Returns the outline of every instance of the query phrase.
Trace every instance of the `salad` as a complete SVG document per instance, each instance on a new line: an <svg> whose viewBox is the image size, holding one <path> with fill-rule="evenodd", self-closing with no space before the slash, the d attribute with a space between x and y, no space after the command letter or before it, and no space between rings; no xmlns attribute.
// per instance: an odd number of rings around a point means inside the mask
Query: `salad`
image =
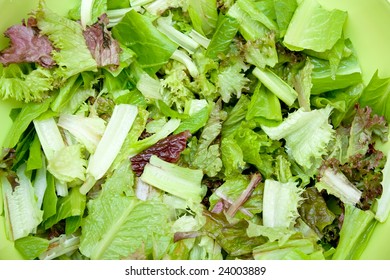
<svg viewBox="0 0 390 280"><path fill-rule="evenodd" d="M11 114L13 124L5 140L0 158L0 214L4 219L6 234L0 241L10 240L25 259L199 259L204 260L227 259L355 259L360 256L376 224L385 222L390 212L390 154L377 145L388 140L388 122L390 118L390 79L374 74L368 84L363 83L362 72L352 43L342 34L348 12L326 9L315 0L136 0L132 1L104 0L81 0L64 16L58 15L42 1L23 22L9 27L4 34L9 38L9 46L0 52L0 98L21 103Z"/></svg>

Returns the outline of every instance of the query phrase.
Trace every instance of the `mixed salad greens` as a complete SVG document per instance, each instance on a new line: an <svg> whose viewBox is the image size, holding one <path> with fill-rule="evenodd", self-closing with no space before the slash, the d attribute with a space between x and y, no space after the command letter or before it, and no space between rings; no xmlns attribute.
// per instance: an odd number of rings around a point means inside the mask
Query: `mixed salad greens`
<svg viewBox="0 0 390 280"><path fill-rule="evenodd" d="M82 0L65 16L56 15L42 0L34 11L20 24L11 27L4 33L10 40L10 46L0 52L0 98L20 101L20 106L12 111L13 125L7 136L0 159L0 215L4 217L7 236L1 236L0 241L11 240L25 259L353 259L359 257L376 224L386 220L390 211L390 155L376 146L388 140L388 122L390 118L390 79L380 78L376 72L367 85L363 83L361 70L351 42L342 33L348 13L338 10L327 10L314 0Z"/></svg>

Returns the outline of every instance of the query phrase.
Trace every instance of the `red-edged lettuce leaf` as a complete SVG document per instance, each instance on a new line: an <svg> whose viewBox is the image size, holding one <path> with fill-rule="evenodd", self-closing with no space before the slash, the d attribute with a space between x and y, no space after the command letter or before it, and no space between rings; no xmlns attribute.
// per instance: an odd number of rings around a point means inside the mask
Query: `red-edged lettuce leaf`
<svg viewBox="0 0 390 280"><path fill-rule="evenodd" d="M41 35L37 27L35 18L29 18L26 23L11 26L5 31L4 35L10 39L10 46L0 53L0 62L6 65L13 63L31 62L35 62L48 69L56 64L51 55L51 53L54 49L50 41L47 36Z"/></svg>
<svg viewBox="0 0 390 280"><path fill-rule="evenodd" d="M108 18L106 14L103 14L96 23L86 28L83 33L87 46L97 63L98 67L110 66L114 68L118 66L120 62L119 59L120 48L119 44L116 40L112 38L111 33L107 28Z"/></svg>

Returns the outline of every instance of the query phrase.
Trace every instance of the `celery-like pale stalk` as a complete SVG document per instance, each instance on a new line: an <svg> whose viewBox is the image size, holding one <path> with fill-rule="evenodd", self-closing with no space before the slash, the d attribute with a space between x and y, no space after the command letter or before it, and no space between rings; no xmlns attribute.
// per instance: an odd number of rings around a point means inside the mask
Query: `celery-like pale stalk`
<svg viewBox="0 0 390 280"><path fill-rule="evenodd" d="M199 44L206 49L207 49L209 45L211 40L193 29L188 33L188 34L191 38Z"/></svg>
<svg viewBox="0 0 390 280"><path fill-rule="evenodd" d="M178 128L181 122L179 119L170 119L161 129L152 135L148 137L138 141L131 146L128 151L128 155L130 158L134 156L153 145L173 132Z"/></svg>
<svg viewBox="0 0 390 280"><path fill-rule="evenodd" d="M94 0L82 0L81 2L80 13L81 11L80 18L81 24L83 27L85 29L87 25L91 24L92 22L92 10L94 2Z"/></svg>
<svg viewBox="0 0 390 280"><path fill-rule="evenodd" d="M190 53L193 54L200 45L197 42L187 35L174 28L170 23L171 23L171 18L167 17L169 18L160 17L157 21L157 29L164 34L174 42L181 46L181 47L185 49Z"/></svg>
<svg viewBox="0 0 390 280"><path fill-rule="evenodd" d="M51 260L68 253L71 253L77 250L80 244L80 236L76 235L77 234L67 235L63 234L58 237L50 240L50 242L49 249L40 255L39 258L41 260Z"/></svg>
<svg viewBox="0 0 390 280"><path fill-rule="evenodd" d="M199 76L199 72L198 69L195 64L192 60L185 52L180 50L176 50L171 57L173 59L185 65L191 76L195 78Z"/></svg>
<svg viewBox="0 0 390 280"><path fill-rule="evenodd" d="M46 177L47 169L45 160L43 158L42 163L43 163L41 168L37 170L34 182L33 183L35 194L37 198L37 204L39 209L40 209L42 205L43 199L47 186L47 179Z"/></svg>
<svg viewBox="0 0 390 280"><path fill-rule="evenodd" d="M342 172L335 171L330 168L324 169L323 175L320 180L316 185L317 189L320 191L324 189L329 193L339 198L343 203L353 205L357 204L360 200L362 192L354 186Z"/></svg>
<svg viewBox="0 0 390 280"><path fill-rule="evenodd" d="M48 160L52 160L55 152L60 150L65 147L65 144L62 137L58 127L54 119L55 118L49 118L42 120L34 120L33 123L39 139L43 150Z"/></svg>
<svg viewBox="0 0 390 280"><path fill-rule="evenodd" d="M81 194L85 194L92 188L96 181L103 177L115 159L120 150L125 139L138 113L138 109L136 106L127 104L121 104L115 106L112 116L108 123L105 131L96 149L95 153L91 155L88 163L86 180L80 189Z"/></svg>
<svg viewBox="0 0 390 280"><path fill-rule="evenodd" d="M197 170L181 167L175 164L166 162L160 159L156 156L152 156L149 163L145 167L140 179L149 184L159 189L188 201L199 203L202 199L203 190L201 185L201 181L203 177L203 173L202 170Z"/></svg>
<svg viewBox="0 0 390 280"><path fill-rule="evenodd" d="M294 89L278 76L273 72L267 68L263 69L256 67L253 71L253 73L265 86L281 100L289 106L291 106L298 97L298 93Z"/></svg>

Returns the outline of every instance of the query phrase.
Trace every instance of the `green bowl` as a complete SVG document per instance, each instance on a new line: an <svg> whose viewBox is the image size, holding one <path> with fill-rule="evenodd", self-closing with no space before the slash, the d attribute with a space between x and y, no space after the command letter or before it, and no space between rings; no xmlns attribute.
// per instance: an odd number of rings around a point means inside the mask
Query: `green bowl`
<svg viewBox="0 0 390 280"><path fill-rule="evenodd" d="M348 12L348 20L345 26L345 35L350 38L356 50L362 68L364 81L366 84L377 69L381 77L390 77L390 64L388 52L390 48L390 33L388 29L390 25L390 0L317 0L323 5L328 8L337 8ZM0 33L4 32L6 28L13 24L20 23L23 18L37 6L38 0L0 0ZM382 224L378 224L367 245L367 247L361 256L362 259L390 259L390 246L387 242L390 237L390 218L388 221ZM2 201L0 198L0 253L0 259L18 259L22 258L18 252L13 247L13 243L8 241L4 240L4 219L2 216ZM19 104L8 101L0 101L0 147L2 144L12 123L9 117L10 110ZM45 0L50 8L61 14L65 14L74 4L77 0L68 0L64 1L52 0ZM0 49L3 49L8 43L7 39L0 35ZM383 148L389 150L390 148L390 142ZM9 252L5 254L2 252Z"/></svg>

